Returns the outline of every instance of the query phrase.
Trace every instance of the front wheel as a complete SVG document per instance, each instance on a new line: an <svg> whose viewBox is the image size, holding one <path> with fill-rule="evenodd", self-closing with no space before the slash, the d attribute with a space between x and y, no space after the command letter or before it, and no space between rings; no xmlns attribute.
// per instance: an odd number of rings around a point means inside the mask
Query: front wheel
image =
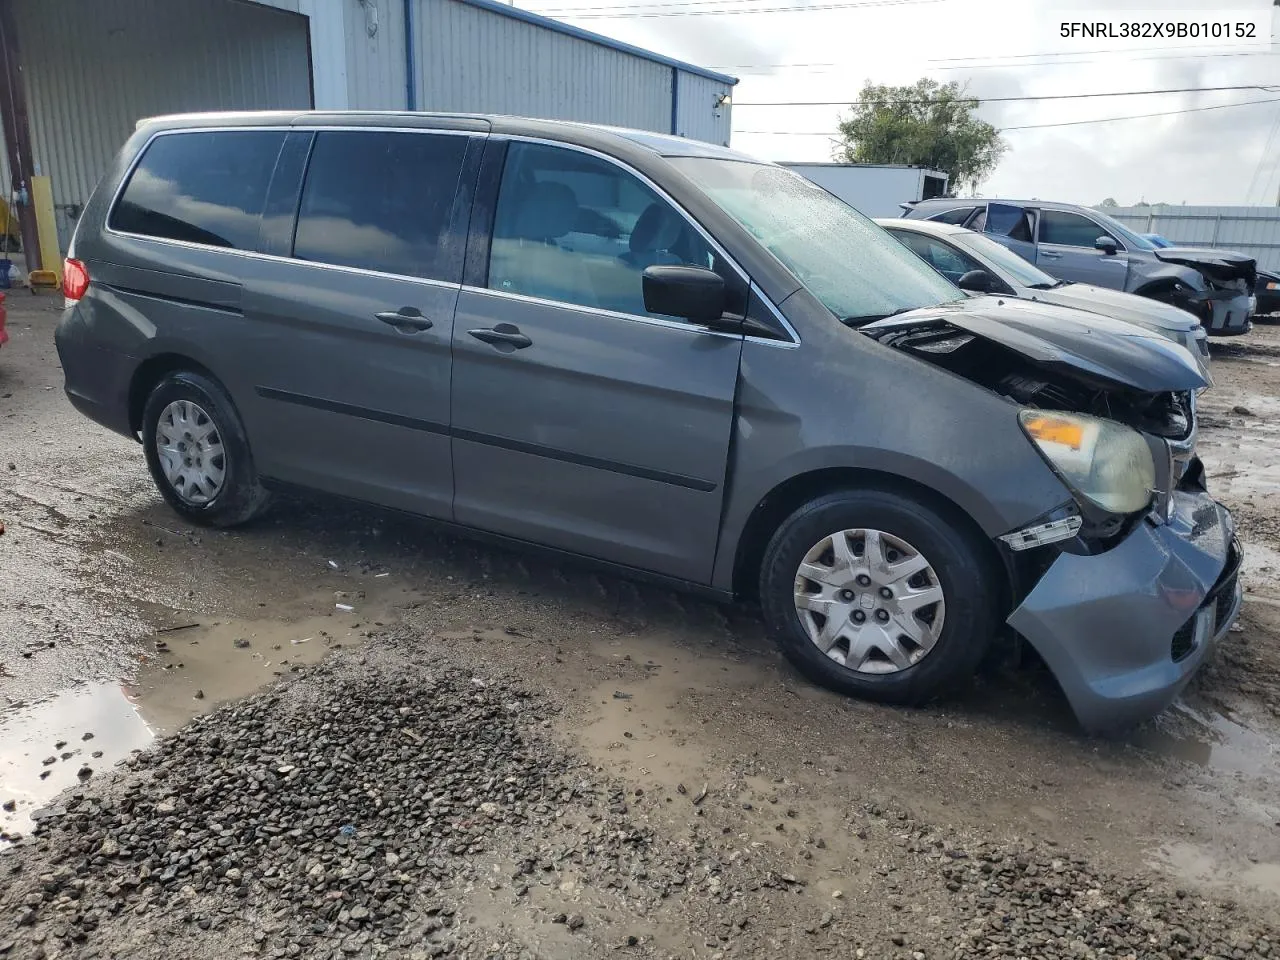
<svg viewBox="0 0 1280 960"><path fill-rule="evenodd" d="M158 490L174 510L195 523L226 528L244 523L263 511L268 501L268 494L257 480L245 430L229 396L217 382L196 372L184 371L169 374L152 391L144 407L142 421L143 442L147 463Z"/></svg>
<svg viewBox="0 0 1280 960"><path fill-rule="evenodd" d="M996 627L997 580L977 539L925 502L885 491L866 490L834 493L807 503L784 521L766 549L760 580L760 594L766 622L784 652L810 679L841 692L882 702L919 703L960 687L969 680L990 643Z"/></svg>

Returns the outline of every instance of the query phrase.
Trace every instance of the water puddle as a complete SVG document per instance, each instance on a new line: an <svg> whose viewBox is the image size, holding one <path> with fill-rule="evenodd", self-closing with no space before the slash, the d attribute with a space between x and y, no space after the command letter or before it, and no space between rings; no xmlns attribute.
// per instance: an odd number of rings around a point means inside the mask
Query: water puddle
<svg viewBox="0 0 1280 960"><path fill-rule="evenodd" d="M52 802L64 790L105 771L136 750L225 702L245 697L291 671L320 660L333 649L357 646L376 624L360 614L363 596L338 594L332 613L288 621L231 619L207 623L179 624L156 633L150 643L154 652L134 680L89 682L0 715L0 847L6 843L5 835L28 833L33 823L32 816Z"/></svg>
<svg viewBox="0 0 1280 960"><path fill-rule="evenodd" d="M160 734L170 733L195 716L205 713L224 702L245 697L295 669L321 660L331 649L353 646L363 641L367 624L356 612L335 610L334 614L287 621L233 619L169 630L156 636L155 642L163 645L156 658L129 687L145 720Z"/></svg>
<svg viewBox="0 0 1280 960"><path fill-rule="evenodd" d="M1248 888L1260 893L1280 897L1280 863L1269 861L1250 861L1246 859L1243 863L1222 856L1220 852L1203 845L1181 842L1163 844L1151 854L1150 861L1151 865L1192 883L1222 888Z"/></svg>
<svg viewBox="0 0 1280 960"><path fill-rule="evenodd" d="M151 742L154 735L122 684L109 682L88 683L0 717L0 801L5 807L0 813L0 845L4 844L4 834L28 832L32 824L31 815L68 787L77 786L85 777L84 768L98 774Z"/></svg>
<svg viewBox="0 0 1280 960"><path fill-rule="evenodd" d="M1135 744L1160 755L1191 763L1213 772L1280 782L1280 742L1267 733L1246 724L1244 717L1201 706L1180 703L1173 706L1152 725L1134 735Z"/></svg>

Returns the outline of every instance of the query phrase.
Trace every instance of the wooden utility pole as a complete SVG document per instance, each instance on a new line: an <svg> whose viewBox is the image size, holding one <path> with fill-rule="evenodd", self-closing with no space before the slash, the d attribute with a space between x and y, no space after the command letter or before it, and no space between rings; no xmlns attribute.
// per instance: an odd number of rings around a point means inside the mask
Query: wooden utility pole
<svg viewBox="0 0 1280 960"><path fill-rule="evenodd" d="M16 25L13 10L13 0L0 0L0 112L12 183L6 201L11 203L11 213L17 213L27 272L42 268L34 208L31 201L29 179L35 171L31 146L30 129Z"/></svg>

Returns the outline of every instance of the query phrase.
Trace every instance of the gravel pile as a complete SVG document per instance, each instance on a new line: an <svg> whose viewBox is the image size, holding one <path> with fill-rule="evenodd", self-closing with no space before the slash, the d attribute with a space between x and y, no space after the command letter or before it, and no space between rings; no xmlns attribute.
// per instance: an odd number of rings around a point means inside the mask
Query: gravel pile
<svg viewBox="0 0 1280 960"><path fill-rule="evenodd" d="M161 911L203 931L223 927L235 915L252 920L249 935L267 956L363 954L368 947L404 940L426 945L426 956L443 954L453 911L446 903L421 902L442 880L457 878L458 864L483 852L499 829L545 826L560 805L580 800L565 778L566 763L530 734L541 722L528 716L530 697L456 671L405 674L383 670L334 672L321 666L302 683L243 702L196 721L126 765L133 768L102 792L77 791L42 813L32 845L49 855L48 870L24 879L21 856L10 868L29 889L11 914L10 956L32 956L92 940L96 928L115 915ZM37 927L46 946L24 951Z"/></svg>
<svg viewBox="0 0 1280 960"><path fill-rule="evenodd" d="M435 958L736 957L1001 958L1277 958L1280 941L1238 908L1209 902L1140 878L1110 876L1043 843L1003 843L918 821L905 809L853 800L824 839L791 810L746 803L728 781L684 790L610 782L549 738L551 703L491 677L421 663L420 655L386 648L338 657L285 682L277 689L199 719L110 775L97 776L45 812L36 834L0 862L0 960L110 957ZM837 893L826 890L832 860L845 877Z"/></svg>

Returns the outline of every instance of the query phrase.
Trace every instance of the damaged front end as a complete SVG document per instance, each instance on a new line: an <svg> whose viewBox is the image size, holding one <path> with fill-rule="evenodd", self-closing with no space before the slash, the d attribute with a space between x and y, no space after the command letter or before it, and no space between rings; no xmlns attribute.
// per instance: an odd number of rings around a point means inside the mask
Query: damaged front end
<svg viewBox="0 0 1280 960"><path fill-rule="evenodd" d="M1060 507L997 539L1011 579L1012 604L1007 621L1049 664L1083 725L1092 730L1126 724L1158 712L1172 699L1237 613L1240 591L1234 572L1240 557L1229 513L1208 495L1196 451L1196 394L1208 381L1189 353L1166 339L1130 325L1073 310L988 297L885 319L860 328L862 333L1005 397L1017 406L1018 424L1063 481L1066 495Z"/></svg>
<svg viewBox="0 0 1280 960"><path fill-rule="evenodd" d="M1162 261L1191 267L1199 272L1211 283L1223 288L1235 289L1238 285L1246 291L1251 291L1257 279L1257 269L1256 260L1245 255L1226 251L1211 249L1170 247L1153 251L1156 258Z"/></svg>
<svg viewBox="0 0 1280 960"><path fill-rule="evenodd" d="M1195 393L1211 384L1208 374L1181 346L1133 325L1073 309L988 297L934 310L921 310L862 326L861 333L948 370L1026 407L1072 412L1115 421L1168 443L1184 463L1195 451Z"/></svg>

